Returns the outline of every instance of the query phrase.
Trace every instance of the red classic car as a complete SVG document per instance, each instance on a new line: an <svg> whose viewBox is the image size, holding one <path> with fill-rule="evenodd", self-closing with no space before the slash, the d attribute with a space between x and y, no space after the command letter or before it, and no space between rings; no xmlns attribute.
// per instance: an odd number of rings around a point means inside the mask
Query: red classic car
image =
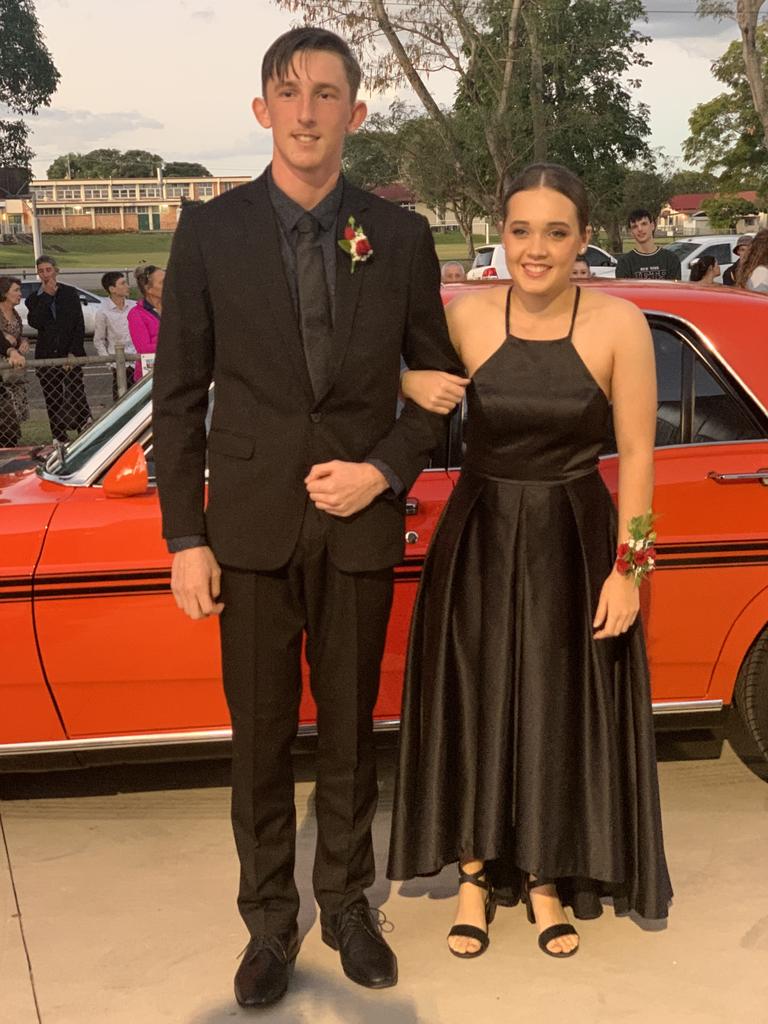
<svg viewBox="0 0 768 1024"><path fill-rule="evenodd" d="M0 755L198 744L227 738L229 721L221 687L216 621L191 622L178 611L169 591L170 559L160 535L158 500L152 477L151 380L148 376L74 443L37 466L18 456L0 470L0 629L4 650L0 694ZM659 386L655 507L659 515L658 570L644 591L644 612L652 671L654 708L661 722L703 724L735 702L762 750L768 754L768 298L732 289L638 282L593 283L641 307L653 329ZM396 571L396 594L375 718L380 729L397 726L409 619L425 553L442 508L455 482L462 459L462 417L459 411L448 422L445 441L410 493L406 525L407 555ZM609 488L616 490L618 461L608 449L600 465ZM150 475L137 488L131 467L140 451L145 453ZM307 691L301 710L302 729L312 730L315 712ZM461 289L447 291L446 302Z"/></svg>

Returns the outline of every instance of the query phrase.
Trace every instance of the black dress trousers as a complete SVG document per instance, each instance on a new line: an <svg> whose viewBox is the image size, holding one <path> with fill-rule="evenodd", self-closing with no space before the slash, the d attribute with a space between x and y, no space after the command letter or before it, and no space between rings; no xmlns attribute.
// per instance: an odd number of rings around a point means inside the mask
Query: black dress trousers
<svg viewBox="0 0 768 1024"><path fill-rule="evenodd" d="M291 746L297 732L301 684L301 653L304 634L312 694L318 707L318 739L316 801L318 834L313 879L315 896L323 912L334 913L358 899L375 878L371 828L378 796L372 720L393 590L393 570L346 574L335 567L326 550L329 518L308 501L298 545L288 565L274 572L258 572L222 567L222 601L221 628L224 686L233 725L232 820L241 869L238 906L251 935L271 935L288 929L296 919L299 903L294 874L296 828Z"/></svg>

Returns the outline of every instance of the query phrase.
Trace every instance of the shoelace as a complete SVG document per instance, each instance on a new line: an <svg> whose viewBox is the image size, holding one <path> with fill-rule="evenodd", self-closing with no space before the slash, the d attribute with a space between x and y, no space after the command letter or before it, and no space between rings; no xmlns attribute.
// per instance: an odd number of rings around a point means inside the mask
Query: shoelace
<svg viewBox="0 0 768 1024"><path fill-rule="evenodd" d="M285 949L282 942L275 936L255 936L249 942L241 951L238 955L237 960L241 959L248 950L250 955L254 955L264 949L271 951L279 960L285 958Z"/></svg>
<svg viewBox="0 0 768 1024"><path fill-rule="evenodd" d="M341 929L345 931L358 920L377 933L391 933L394 929L394 925L380 908L370 907L367 903L360 901L348 908L341 921Z"/></svg>

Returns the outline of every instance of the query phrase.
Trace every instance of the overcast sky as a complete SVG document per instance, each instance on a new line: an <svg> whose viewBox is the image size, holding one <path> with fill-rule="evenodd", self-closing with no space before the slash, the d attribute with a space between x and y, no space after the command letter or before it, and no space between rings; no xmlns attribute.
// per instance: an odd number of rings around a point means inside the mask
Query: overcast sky
<svg viewBox="0 0 768 1024"><path fill-rule="evenodd" d="M274 37L291 26L291 18L267 0L134 0L118 3L113 0L37 0L38 15L49 47L63 79L51 106L34 119L35 175L42 177L51 161L60 153L106 147L147 149L168 159L200 160L215 174L256 174L269 159L270 137L256 125L249 106L258 91L261 56ZM709 67L737 34L734 25L695 18L695 0L646 0L649 19L643 30L654 39L646 50L652 66L639 72L643 84L636 96L651 107L652 145L678 158L692 107L720 92Z"/></svg>

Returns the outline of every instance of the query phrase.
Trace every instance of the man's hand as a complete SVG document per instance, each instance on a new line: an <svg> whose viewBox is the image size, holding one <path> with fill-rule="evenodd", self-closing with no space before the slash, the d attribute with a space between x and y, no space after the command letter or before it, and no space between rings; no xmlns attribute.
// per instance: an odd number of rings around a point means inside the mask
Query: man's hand
<svg viewBox="0 0 768 1024"><path fill-rule="evenodd" d="M367 463L354 463L335 460L330 462L313 466L304 481L310 498L318 509L339 517L348 517L365 508L380 494L387 490L389 486L385 477L375 466Z"/></svg>
<svg viewBox="0 0 768 1024"><path fill-rule="evenodd" d="M221 613L225 605L219 603L221 571L211 549L205 545L177 552L173 558L171 587L177 606L193 620L197 620Z"/></svg>
<svg viewBox="0 0 768 1024"><path fill-rule="evenodd" d="M48 280L42 284L42 288L43 292L51 296L55 295L58 289L58 285L55 279Z"/></svg>

